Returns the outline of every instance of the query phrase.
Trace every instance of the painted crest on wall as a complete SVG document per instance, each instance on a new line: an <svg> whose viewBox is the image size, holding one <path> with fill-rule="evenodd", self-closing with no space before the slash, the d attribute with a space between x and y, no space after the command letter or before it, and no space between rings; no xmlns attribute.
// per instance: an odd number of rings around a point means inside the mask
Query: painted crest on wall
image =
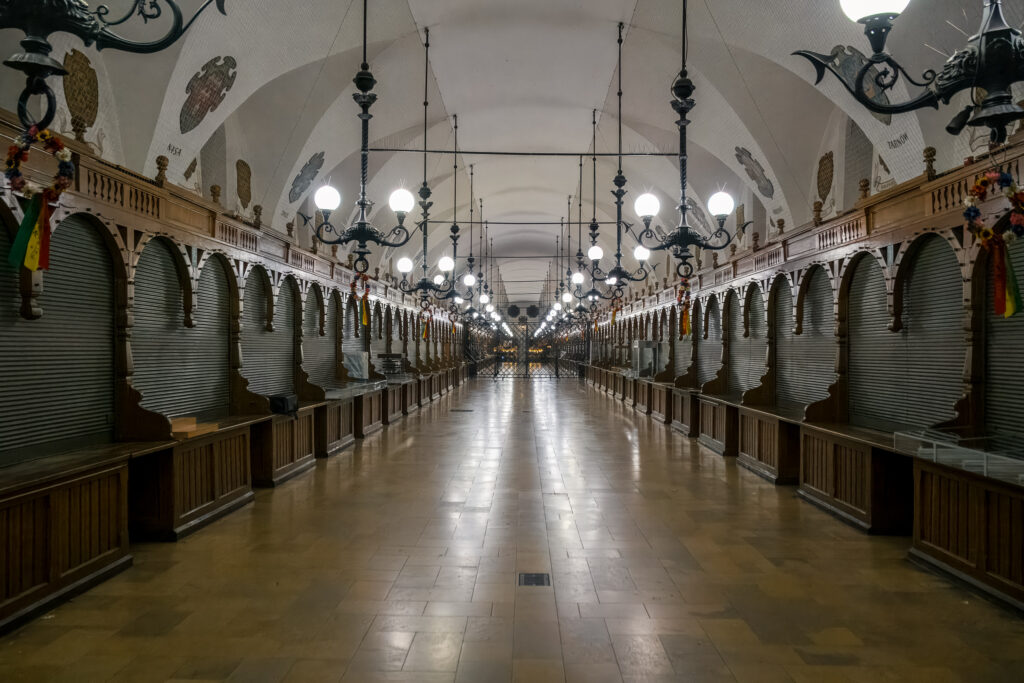
<svg viewBox="0 0 1024 683"><path fill-rule="evenodd" d="M289 193L289 202L294 203L300 199L315 179L324 164L325 152L321 151L312 155L310 159L306 162L293 181Z"/></svg>
<svg viewBox="0 0 1024 683"><path fill-rule="evenodd" d="M77 139L81 141L85 131L95 125L97 119L99 102L99 90L97 74L88 57L78 50L73 49L64 58L63 66L68 73L63 79L65 100L71 117L71 126Z"/></svg>
<svg viewBox="0 0 1024 683"><path fill-rule="evenodd" d="M755 159L750 151L742 147L735 147L735 156L737 160L744 168L748 176L755 184L759 192L764 196L768 198L772 198L775 190L773 183L769 180L763 167L760 162Z"/></svg>
<svg viewBox="0 0 1024 683"><path fill-rule="evenodd" d="M832 190L834 174L834 151L829 151L819 159L817 174L817 187L818 197L823 203L827 201L828 197Z"/></svg>
<svg viewBox="0 0 1024 683"><path fill-rule="evenodd" d="M215 110L223 101L235 82L237 63L232 56L213 58L202 67L201 71L195 74L186 87L187 97L182 107L179 118L181 134L185 134L199 126L207 114Z"/></svg>
<svg viewBox="0 0 1024 683"><path fill-rule="evenodd" d="M198 164L198 158L194 158L185 171L184 176L185 180L190 180L194 173L196 172Z"/></svg>
<svg viewBox="0 0 1024 683"><path fill-rule="evenodd" d="M830 52L832 66L836 69L837 75L851 88L855 87L856 77L867 61L865 55L853 46L836 45ZM879 72L878 67L872 66L864 77L864 91L868 98L880 105L886 105L890 104L887 94L875 85ZM891 125L891 115L871 112L873 116L886 125Z"/></svg>
<svg viewBox="0 0 1024 683"><path fill-rule="evenodd" d="M236 174L237 196L243 208L247 209L251 201L251 169L247 162L241 159L236 161Z"/></svg>

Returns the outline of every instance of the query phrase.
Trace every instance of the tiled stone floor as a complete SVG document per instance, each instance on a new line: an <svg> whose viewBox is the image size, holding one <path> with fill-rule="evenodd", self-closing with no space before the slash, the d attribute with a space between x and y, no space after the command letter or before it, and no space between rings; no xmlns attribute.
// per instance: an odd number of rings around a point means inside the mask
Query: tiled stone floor
<svg viewBox="0 0 1024 683"><path fill-rule="evenodd" d="M495 384L483 379L273 491L261 491L254 504L177 543L133 546L134 567L0 641L0 680L153 681L169 679L263 681L747 681L1024 681L1024 620L947 581L919 570L905 560L908 539L867 537L796 498L792 488L777 488L575 381ZM552 572L552 587L516 587L519 572Z"/></svg>

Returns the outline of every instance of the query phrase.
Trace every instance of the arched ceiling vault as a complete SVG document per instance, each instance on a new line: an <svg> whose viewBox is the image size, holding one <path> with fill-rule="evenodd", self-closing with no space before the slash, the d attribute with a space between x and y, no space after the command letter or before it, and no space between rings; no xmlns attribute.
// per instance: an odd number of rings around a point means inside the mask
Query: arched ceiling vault
<svg viewBox="0 0 1024 683"><path fill-rule="evenodd" d="M344 197L338 220L351 218L358 186L359 126L351 81L361 58L361 3L356 0L250 0L228 4L228 17L209 11L175 47L158 54L141 56L87 48L61 33L52 36L57 60L73 49L83 52L97 73L99 114L85 138L109 160L153 176L157 155L170 157L169 179L207 193L210 183L221 183L224 209L250 215L261 204L266 228L283 232L292 221L301 245L311 241L296 213L311 213L309 195L328 176ZM459 114L459 140L462 150L542 150L584 154L590 151L590 111L599 110L598 151L613 151L616 143L616 23L627 23L623 51L623 142L625 149L675 153L678 141L668 89L679 67L680 0L370 0L369 59L378 83L370 136L375 146L414 149L422 145L423 29L431 30L429 143L432 148L452 148L451 114ZM835 211L847 209L858 178L870 176L875 189L919 175L923 146L937 146L939 167L955 166L977 143L970 130L952 140L943 130L955 107L880 120L856 104L833 77L816 86L812 67L790 53L802 48L828 53L835 45L867 50L861 27L845 19L836 0L808 3L789 0L690 0L690 74L697 86L689 133L689 197L700 207L717 189L728 189L752 216L761 215L760 237L768 239L778 219L793 227L808 222L819 190L818 157L831 152L836 166ZM432 156L427 166L435 220L453 219L452 182L459 184L455 218L462 224L459 257L468 255L469 164L474 164L475 196L484 199L497 259L511 299L524 300L541 285L511 280L542 280L552 267L550 258L512 259L523 254L552 255L567 197L584 194L584 224L591 216L590 158L585 159L583 188L579 187L577 158L496 157L462 153L456 175L450 155ZM913 75L942 64L933 48L950 53L966 40L955 27L972 34L980 18L980 2L913 0L890 37L889 47ZM623 170L629 182L623 219L638 226L631 202L642 191L653 191L662 201L659 225L675 226L679 188L677 159L670 157L624 158ZM419 154L373 153L368 191L379 228L395 221L385 203L392 188L418 189L423 173ZM616 159L603 156L597 168L597 218L615 220L611 191ZM430 225L430 263L450 249L447 224ZM0 106L12 108L22 84L10 71L0 82ZM418 256L419 239L394 253L374 253L375 265L385 266L397 255ZM294 183L316 153L324 158L311 183ZM609 256L615 251L614 225L603 225L599 242ZM21 35L0 30L0 49L13 54ZM1011 25L1024 21L1024 7L1009 2L1004 8ZM624 265L634 268L632 235L623 240ZM71 120L63 97L57 127L68 134ZM548 221L544 226L501 226L498 221ZM240 175L250 175L246 202L240 197ZM130 37L142 39L150 29L133 25ZM203 0L178 0L187 14ZM763 179L747 172L759 164ZM577 220L574 198L569 222Z"/></svg>

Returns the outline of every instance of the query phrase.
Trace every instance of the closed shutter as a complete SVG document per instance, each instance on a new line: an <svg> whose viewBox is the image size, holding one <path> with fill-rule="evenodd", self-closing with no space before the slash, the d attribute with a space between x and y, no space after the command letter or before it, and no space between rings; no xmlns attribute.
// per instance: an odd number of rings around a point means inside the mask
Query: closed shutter
<svg viewBox="0 0 1024 683"><path fill-rule="evenodd" d="M332 388L338 384L336 368L336 351L337 329L338 301L336 296L329 295L326 300L326 308L324 324L324 335L319 335L319 310L320 302L315 293L311 290L307 295L303 321L303 366L313 384L325 388Z"/></svg>
<svg viewBox="0 0 1024 683"><path fill-rule="evenodd" d="M362 336L364 331L361 324L360 311L361 303L350 298L345 308L345 316L343 329L345 334L342 343L343 353L347 354L352 353L361 353L363 350L363 340ZM357 326L360 336L356 336Z"/></svg>
<svg viewBox="0 0 1024 683"><path fill-rule="evenodd" d="M189 415L213 416L226 413L228 408L228 333L226 284L222 268L214 258L210 274L201 285L194 329L185 328L183 324L182 293L171 247L160 238L148 243L139 258L135 274L134 321L132 344L134 367L133 384L142 394L142 407L170 417Z"/></svg>
<svg viewBox="0 0 1024 683"><path fill-rule="evenodd" d="M994 314L992 266L989 262L987 281L987 295L985 303L986 329L985 408L986 430L994 435L1024 434L1024 421L1021 416L1020 402L1024 378L1024 367L1020 359L1020 350L1024 344L1024 313L1017 313L1014 317L1006 318ZM1024 278L1024 243L1020 240L1013 240L1008 246L1011 263L1018 278Z"/></svg>
<svg viewBox="0 0 1024 683"><path fill-rule="evenodd" d="M930 236L921 246L912 263L909 278L904 287L903 337L905 344L905 378L901 383L904 396L900 405L906 409L901 420L911 426L929 427L955 417L954 406L963 393L962 379L965 360L965 341L963 329L963 281L956 255L948 242L938 236ZM1022 385L1018 383L1014 392L1018 397Z"/></svg>
<svg viewBox="0 0 1024 683"><path fill-rule="evenodd" d="M269 286L265 280L265 275L257 268L249 275L244 294L244 310L242 318L242 349L243 361L242 374L249 382L249 389L255 393L265 395L291 394L294 390L293 372L294 362L295 308L293 286L287 280L283 282L274 313L274 332L266 331L266 315Z"/></svg>
<svg viewBox="0 0 1024 683"><path fill-rule="evenodd" d="M735 292L730 292L729 301L730 312L729 347L729 370L727 390L729 394L740 394L759 385L764 373L767 348L765 312L761 292L755 287L748 297L748 308L749 334L745 338L744 333L743 315L740 310L738 297Z"/></svg>
<svg viewBox="0 0 1024 683"><path fill-rule="evenodd" d="M905 395L902 380L903 345L900 336L888 330L889 317L887 312L885 280L881 269L874 259L869 256L860 259L856 265L849 291L848 311L849 373L849 423L858 426L882 430L898 430L899 406Z"/></svg>
<svg viewBox="0 0 1024 683"><path fill-rule="evenodd" d="M798 372L800 361L794 342L793 297L790 285L784 278L779 278L773 286L772 309L774 329L774 355L776 391L775 400L777 404L787 404L801 401L800 385Z"/></svg>
<svg viewBox="0 0 1024 683"><path fill-rule="evenodd" d="M717 298L713 297L709 299L707 319L707 336L705 340L702 328L697 336L698 352L698 369L697 376L698 386L714 379L722 365L722 333L720 311Z"/></svg>
<svg viewBox="0 0 1024 683"><path fill-rule="evenodd" d="M835 359L837 348L834 333L833 298L828 274L822 267L814 267L804 276L808 278L803 304L803 322L801 334L793 335L792 296L786 286L786 311L775 313L785 315L786 323L784 342L785 347L776 357L782 359L782 369L777 376L777 395L780 402L807 405L826 398L829 386L835 381ZM777 336L780 320L776 317Z"/></svg>
<svg viewBox="0 0 1024 683"><path fill-rule="evenodd" d="M45 285L39 301L44 317L31 321L19 317L18 272L8 265L9 242L6 232L0 227L0 405L0 464L9 464L61 450L112 441L114 423L114 349L113 270L108 249L98 231L82 219L73 216L63 221L52 235L50 268L45 274Z"/></svg>
<svg viewBox="0 0 1024 683"><path fill-rule="evenodd" d="M671 342L674 346L675 360L675 374L678 376L686 373L691 365L692 359L692 334L681 340L674 340Z"/></svg>

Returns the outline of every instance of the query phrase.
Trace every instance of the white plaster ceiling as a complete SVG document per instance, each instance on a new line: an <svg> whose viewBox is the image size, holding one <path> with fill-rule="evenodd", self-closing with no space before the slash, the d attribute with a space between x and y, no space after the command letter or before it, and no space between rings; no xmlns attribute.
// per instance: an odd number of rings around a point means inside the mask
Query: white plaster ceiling
<svg viewBox="0 0 1024 683"><path fill-rule="evenodd" d="M56 58L75 47L89 55L100 80L100 116L86 138L111 161L154 176L156 155L169 155L171 181L207 190L201 176L225 178L224 207L247 214L259 203L269 229L283 231L299 210L310 214L309 194L328 176L344 197L339 216L350 217L358 185L359 129L351 81L360 61L362 8L359 0L230 0L227 18L209 11L177 45L159 54L142 56L83 48L77 39L53 35ZM616 24L625 22L623 132L626 150L674 152L677 138L668 89L679 68L681 1L671 0L370 0L369 56L379 98L371 125L372 145L413 149L422 145L423 28L431 30L429 144L445 150L452 146L451 114L459 115L459 144L463 150L538 150L587 154L590 150L590 111L599 110L598 152L614 151L616 143ZM817 160L837 123L848 117L859 126L898 182L921 173L921 148L936 145L940 167L954 165L971 151L970 134L951 139L942 129L956 108L897 116L887 126L859 107L831 75L815 87L811 65L790 54L801 47L828 54L837 43L868 50L861 28L843 17L837 0L690 0L690 68L697 90L690 134L690 196L702 204L712 192L725 187L747 206L748 219L761 204L766 218L796 227L811 220ZM491 226L496 261L512 302L535 302L551 265L555 238L570 195L576 220L578 188L578 158L500 157L462 154L454 177L452 156L431 157L428 169L435 219L463 223L460 259L468 253L469 163L475 167L475 197L484 199L486 218L492 221L548 221L546 226ZM973 33L980 17L981 0L913 0L890 37L890 48L913 75L944 61L932 48L951 54L966 38L946 21ZM631 201L643 191L654 191L662 200L661 224L675 224L679 169L674 158L626 158L622 166L628 181L624 220L637 224ZM238 63L234 85L194 130L182 133L178 124L187 84L208 61L228 55ZM388 193L399 184L415 191L423 180L420 156L408 153L378 153L371 156L369 192L379 228L394 222L386 206ZM614 220L611 180L617 168L613 157L598 160L597 206L594 210L588 157L583 180L584 219ZM326 160L314 183L298 202L288 199L292 181L312 154L323 151ZM775 191L770 198L759 192L735 156L736 147L744 147L761 163ZM234 185L236 160L244 159L252 169L252 203L240 206ZM0 105L12 109L22 83L16 73L0 73ZM449 249L447 225L431 225L431 263ZM418 256L418 238L400 250L373 254L383 268L398 255ZM14 53L19 34L0 30L0 53ZM134 25L125 32L137 40L159 32L159 25ZM614 252L614 225L602 226L601 243L607 255ZM1006 3L1007 19L1016 26L1024 17L1021 3ZM624 238L624 265L633 268L632 237ZM186 181L184 172L194 158L204 159L198 173ZM299 227L296 239L309 245L310 234ZM129 0L109 0L115 15ZM452 206L452 180L458 183L458 207ZM202 0L181 0L187 14ZM763 241L772 237L768 226L758 226ZM65 109L57 126L71 127Z"/></svg>

